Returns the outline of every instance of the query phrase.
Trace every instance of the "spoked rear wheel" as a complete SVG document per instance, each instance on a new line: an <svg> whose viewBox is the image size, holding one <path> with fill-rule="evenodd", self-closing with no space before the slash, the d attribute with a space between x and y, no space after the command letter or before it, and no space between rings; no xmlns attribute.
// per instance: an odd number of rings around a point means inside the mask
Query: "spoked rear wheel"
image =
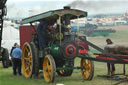
<svg viewBox="0 0 128 85"><path fill-rule="evenodd" d="M94 73L94 62L90 60L85 59L81 59L81 66L85 67L83 68L85 69L81 69L81 71L82 75L85 80L92 80ZM89 54L86 54L84 55L89 57Z"/></svg>
<svg viewBox="0 0 128 85"><path fill-rule="evenodd" d="M45 81L49 83L54 81L56 74L56 67L55 62L52 56L50 55L46 55L43 62L43 73Z"/></svg>
<svg viewBox="0 0 128 85"><path fill-rule="evenodd" d="M38 63L35 63L39 61L34 57L38 57L37 54L37 50L33 45L32 43L28 42L26 42L23 47L22 52L23 50L22 55L22 65L24 76L27 78L31 78L34 73L35 75L35 71L38 70L38 66L37 68L35 64L36 64Z"/></svg>

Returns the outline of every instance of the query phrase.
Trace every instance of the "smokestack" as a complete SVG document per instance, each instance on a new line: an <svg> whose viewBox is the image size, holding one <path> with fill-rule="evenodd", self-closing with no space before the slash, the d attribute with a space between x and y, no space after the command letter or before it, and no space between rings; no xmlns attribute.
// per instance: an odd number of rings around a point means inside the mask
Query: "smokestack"
<svg viewBox="0 0 128 85"><path fill-rule="evenodd" d="M66 10L70 9L70 6L64 6L64 9L68 9Z"/></svg>

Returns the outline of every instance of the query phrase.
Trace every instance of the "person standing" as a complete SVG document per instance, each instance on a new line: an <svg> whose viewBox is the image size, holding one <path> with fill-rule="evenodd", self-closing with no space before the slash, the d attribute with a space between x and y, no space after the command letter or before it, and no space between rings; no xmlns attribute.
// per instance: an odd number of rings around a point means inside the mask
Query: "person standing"
<svg viewBox="0 0 128 85"><path fill-rule="evenodd" d="M40 21L40 22L37 26L36 31L39 43L39 49L42 50L46 47L46 42L45 38L47 31L48 23L45 21Z"/></svg>
<svg viewBox="0 0 128 85"><path fill-rule="evenodd" d="M14 43L13 48L12 46L10 54L11 58L11 64L13 60L12 57L12 52L16 47L18 44L16 43Z"/></svg>
<svg viewBox="0 0 128 85"><path fill-rule="evenodd" d="M12 51L13 65L13 74L16 75L17 75L17 69L20 76L21 74L22 76L21 72L21 61L22 51L19 46L20 45L16 45L16 48Z"/></svg>
<svg viewBox="0 0 128 85"><path fill-rule="evenodd" d="M107 63L108 73L108 75L113 75L111 76L115 75L115 65L113 64ZM112 39L106 39L107 45L112 45L114 43L110 40Z"/></svg>

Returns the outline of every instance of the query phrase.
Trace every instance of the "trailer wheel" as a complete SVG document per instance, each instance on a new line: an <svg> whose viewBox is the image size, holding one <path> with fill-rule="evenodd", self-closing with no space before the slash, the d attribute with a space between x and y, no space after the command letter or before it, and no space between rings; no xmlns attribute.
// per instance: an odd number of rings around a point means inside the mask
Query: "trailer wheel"
<svg viewBox="0 0 128 85"><path fill-rule="evenodd" d="M9 66L9 54L7 49L5 47L4 50L2 54L2 63L4 68L8 68Z"/></svg>
<svg viewBox="0 0 128 85"><path fill-rule="evenodd" d="M94 62L90 60L85 59L81 59L81 66L84 66L84 69L81 69L81 71L82 75L85 80L92 80L94 73ZM89 54L86 54L84 55L89 57Z"/></svg>
<svg viewBox="0 0 128 85"><path fill-rule="evenodd" d="M33 45L32 43L28 42L26 42L23 47L22 52L23 50L22 55L22 65L24 76L27 78L31 78L33 74L38 74L36 72L38 68L39 67L35 67L38 65L36 65L38 61L39 60L36 60L38 56L37 55L37 50Z"/></svg>
<svg viewBox="0 0 128 85"><path fill-rule="evenodd" d="M54 81L56 74L56 67L55 62L52 56L50 55L46 55L43 62L43 73L45 81L49 83Z"/></svg>
<svg viewBox="0 0 128 85"><path fill-rule="evenodd" d="M57 71L57 74L60 76L65 76L63 77L67 76L71 76L73 72L73 69L69 69L71 70L61 70ZM71 66L74 66L74 61L72 61L71 64ZM62 65L61 67L63 67Z"/></svg>

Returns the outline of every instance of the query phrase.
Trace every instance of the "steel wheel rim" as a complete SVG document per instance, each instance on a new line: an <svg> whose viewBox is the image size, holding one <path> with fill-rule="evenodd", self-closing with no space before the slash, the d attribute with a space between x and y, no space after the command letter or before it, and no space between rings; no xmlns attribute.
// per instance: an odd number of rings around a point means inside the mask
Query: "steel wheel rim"
<svg viewBox="0 0 128 85"><path fill-rule="evenodd" d="M82 75L85 80L88 80L90 75L91 75L91 61L86 59L81 59L81 66L84 66L84 69L81 69L81 71Z"/></svg>
<svg viewBox="0 0 128 85"><path fill-rule="evenodd" d="M30 77L30 76L32 72L32 54L30 48L26 43L23 48L22 59L22 66L24 74L24 75L26 78Z"/></svg>
<svg viewBox="0 0 128 85"><path fill-rule="evenodd" d="M53 76L53 72L51 60L47 57L45 57L43 64L43 68L44 80L45 78L46 82L50 83L48 82L51 82L52 79L51 79Z"/></svg>

